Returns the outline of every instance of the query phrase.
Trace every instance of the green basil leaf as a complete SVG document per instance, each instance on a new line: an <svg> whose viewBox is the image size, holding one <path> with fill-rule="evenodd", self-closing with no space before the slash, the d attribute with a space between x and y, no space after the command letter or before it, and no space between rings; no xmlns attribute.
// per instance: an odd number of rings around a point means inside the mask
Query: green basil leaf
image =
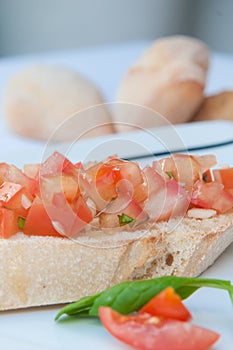
<svg viewBox="0 0 233 350"><path fill-rule="evenodd" d="M169 286L172 286L176 292L180 295L182 299L186 299L188 297L201 287L206 287L222 289L228 291L233 304L233 286L230 281L206 278L194 278L171 276L162 277L148 280L130 281L120 283L96 295L83 298L77 302L69 305L64 308L57 314L56 319L57 320L63 315L65 314L69 316L79 315L85 311L85 315L94 316L98 316L98 310L100 306L109 306L115 310L122 314L128 314L137 311L156 295Z"/></svg>

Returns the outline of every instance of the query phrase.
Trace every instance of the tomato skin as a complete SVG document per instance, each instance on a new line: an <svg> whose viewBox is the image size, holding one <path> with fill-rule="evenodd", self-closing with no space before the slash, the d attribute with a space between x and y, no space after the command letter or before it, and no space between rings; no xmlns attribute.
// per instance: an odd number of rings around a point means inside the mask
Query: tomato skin
<svg viewBox="0 0 233 350"><path fill-rule="evenodd" d="M23 168L23 170L24 174L30 178L37 180L39 175L40 168L40 164L38 163L36 164L25 164Z"/></svg>
<svg viewBox="0 0 233 350"><path fill-rule="evenodd" d="M215 181L214 182L206 183L202 181L197 181L194 187L191 200L191 203L198 207L210 209L214 209L221 213L223 213L229 210L233 207L233 196L225 190L223 184L219 183Z"/></svg>
<svg viewBox="0 0 233 350"><path fill-rule="evenodd" d="M0 163L0 185L4 182L10 182L18 184L25 188L30 194L34 193L37 186L37 181L35 181L35 179L30 178L27 176L19 169L15 166L4 163Z"/></svg>
<svg viewBox="0 0 233 350"><path fill-rule="evenodd" d="M52 155L47 158L46 161L41 164L40 169L39 176L48 175L58 175L65 174L75 176L77 176L78 172L76 171L78 170L73 163L69 161L66 157L58 152L55 151Z"/></svg>
<svg viewBox="0 0 233 350"><path fill-rule="evenodd" d="M54 228L51 222L51 220L44 205L43 204L42 200L40 198L36 197L33 202L28 212L28 214L25 221L23 232L28 235L49 236L61 236Z"/></svg>
<svg viewBox="0 0 233 350"><path fill-rule="evenodd" d="M56 174L52 175L47 175L41 176L40 181L40 194L41 198L47 202L51 202L55 193L60 193L60 192L64 193L65 197L68 202L72 202L75 198L77 194L78 190L78 183L76 179L72 176L64 174Z"/></svg>
<svg viewBox="0 0 233 350"><path fill-rule="evenodd" d="M150 218L156 221L166 220L167 222L171 218L177 216L181 216L185 214L189 205L190 201L190 196L188 192L173 179L169 179L171 180L166 181L162 187L156 192L149 193L148 199L145 201L144 206L145 211L149 214Z"/></svg>
<svg viewBox="0 0 233 350"><path fill-rule="evenodd" d="M212 331L193 325L188 322L184 322L176 320L170 320L160 319L156 317L145 314L130 316L121 315L109 307L99 307L99 316L104 327L114 336L125 343L139 350L207 350L219 339L219 335Z"/></svg>
<svg viewBox="0 0 233 350"><path fill-rule="evenodd" d="M191 319L191 315L187 308L184 305L179 295L177 295L172 287L168 287L149 301L146 305L144 305L140 311L140 313L147 313L151 315L161 317L183 321L187 321L187 320Z"/></svg>
<svg viewBox="0 0 233 350"><path fill-rule="evenodd" d="M90 221L92 221L93 217L92 213L90 209L81 195L76 199L76 203L70 205L66 200L63 193L58 193L54 195L53 203L46 203L46 209L51 221L53 226L57 232L64 236L71 238L76 238L79 232L85 228Z"/></svg>
<svg viewBox="0 0 233 350"><path fill-rule="evenodd" d="M15 212L9 209L5 208L0 208L0 238L8 238L20 231L20 230L18 227L18 214Z"/></svg>
<svg viewBox="0 0 233 350"><path fill-rule="evenodd" d="M19 215L25 217L32 202L33 198L33 196L28 192L27 192L25 188L18 184L10 182L4 182L0 187L0 207L1 205L4 207L10 209L14 211Z"/></svg>
<svg viewBox="0 0 233 350"><path fill-rule="evenodd" d="M225 189L233 189L233 168L224 168L222 169L214 169L213 172L214 180L218 182L223 184Z"/></svg>
<svg viewBox="0 0 233 350"><path fill-rule="evenodd" d="M153 163L153 168L158 171L158 173L167 178L167 174L171 173L174 178L179 182L184 184L185 188L190 191L192 190L192 186L197 180L201 179L203 173L216 164L216 157L212 155L196 156L187 155L183 154L173 154L171 157L162 159Z"/></svg>
<svg viewBox="0 0 233 350"><path fill-rule="evenodd" d="M123 179L129 182L135 191L135 197L140 201L145 197L145 193L141 187L144 181L142 173L137 163L126 161L116 158L110 158L105 162L101 162L94 165L87 169L86 172L91 178L93 187L92 192L96 192L103 202L108 202L117 197L118 195L118 183ZM100 207L97 203L97 207L101 210L104 207Z"/></svg>

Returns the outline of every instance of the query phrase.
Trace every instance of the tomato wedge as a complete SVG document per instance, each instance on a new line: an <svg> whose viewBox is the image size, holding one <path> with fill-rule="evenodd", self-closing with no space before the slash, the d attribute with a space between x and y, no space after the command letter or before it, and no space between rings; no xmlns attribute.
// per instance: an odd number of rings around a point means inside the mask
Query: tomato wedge
<svg viewBox="0 0 233 350"><path fill-rule="evenodd" d="M140 313L147 313L154 316L163 317L171 319L174 319L182 321L186 321L191 318L191 314L182 302L182 301L179 295L175 293L174 289L172 287L168 287L149 301L140 311Z"/></svg>
<svg viewBox="0 0 233 350"><path fill-rule="evenodd" d="M99 307L99 316L104 327L114 336L123 342L137 349L144 350L208 350L219 338L219 334L204 328L193 325L191 323L168 319L164 319L146 314L137 314L134 316L126 316L120 314L109 307Z"/></svg>

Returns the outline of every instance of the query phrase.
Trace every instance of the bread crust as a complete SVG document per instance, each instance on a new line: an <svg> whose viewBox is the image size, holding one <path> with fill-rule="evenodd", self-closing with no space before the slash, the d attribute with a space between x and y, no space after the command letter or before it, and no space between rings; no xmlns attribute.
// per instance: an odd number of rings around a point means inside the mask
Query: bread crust
<svg viewBox="0 0 233 350"><path fill-rule="evenodd" d="M218 94L206 97L205 98L198 112L194 117L193 121L215 120L220 120L218 119L227 120L233 120L233 91L224 91Z"/></svg>
<svg viewBox="0 0 233 350"><path fill-rule="evenodd" d="M53 135L53 141L62 141L73 140L80 138L99 136L105 134L109 134L114 132L110 112L104 103L104 99L101 93L94 83L74 70L61 66L57 66L41 64L37 64L26 67L12 76L8 82L5 91L3 102L3 106L6 124L14 132L20 135L32 138L42 139L46 140ZM91 108L90 112L85 109Z"/></svg>
<svg viewBox="0 0 233 350"><path fill-rule="evenodd" d="M157 113L159 113L170 122L174 124L186 122L190 120L203 102L203 91L205 86L208 67L209 55L208 48L199 40L190 37L180 36L170 36L156 41L128 71L122 81L119 88L117 96L117 102L130 103L140 106L148 107L155 111L154 113L146 113L146 109L138 108L138 112L129 114L126 107L125 114L123 108L115 111L114 118L119 124L116 127L118 131L125 131L124 122L134 124L138 126L150 128L159 126L162 122Z"/></svg>
<svg viewBox="0 0 233 350"><path fill-rule="evenodd" d="M94 231L81 235L78 241L52 237L26 236L22 234L18 234L7 240L0 239L0 254L1 258L0 271L1 280L0 291L0 310L6 310L44 305L48 305L72 302L84 296L99 292L117 283L128 280L146 279L166 275L196 276L202 273L207 267L211 265L233 240L233 211L227 214L217 215L213 218L200 220L188 218L172 220L155 224L148 230L133 232L98 232Z"/></svg>

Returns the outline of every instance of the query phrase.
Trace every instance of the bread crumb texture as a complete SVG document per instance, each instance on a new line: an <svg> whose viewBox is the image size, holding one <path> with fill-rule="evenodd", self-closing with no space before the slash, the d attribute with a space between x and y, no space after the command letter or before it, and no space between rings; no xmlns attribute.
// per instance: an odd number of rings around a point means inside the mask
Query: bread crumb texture
<svg viewBox="0 0 233 350"><path fill-rule="evenodd" d="M149 229L133 232L115 232L110 234L96 231L81 235L77 241L62 238L27 236L20 234L6 240L0 239L0 254L1 258L0 271L1 280L0 293L0 309L2 310L72 302L84 296L94 294L122 281L144 279L167 275L197 276L213 263L217 258L233 240L233 212L226 214L218 215L209 219L199 219L185 218L181 220L177 219L152 225Z"/></svg>

